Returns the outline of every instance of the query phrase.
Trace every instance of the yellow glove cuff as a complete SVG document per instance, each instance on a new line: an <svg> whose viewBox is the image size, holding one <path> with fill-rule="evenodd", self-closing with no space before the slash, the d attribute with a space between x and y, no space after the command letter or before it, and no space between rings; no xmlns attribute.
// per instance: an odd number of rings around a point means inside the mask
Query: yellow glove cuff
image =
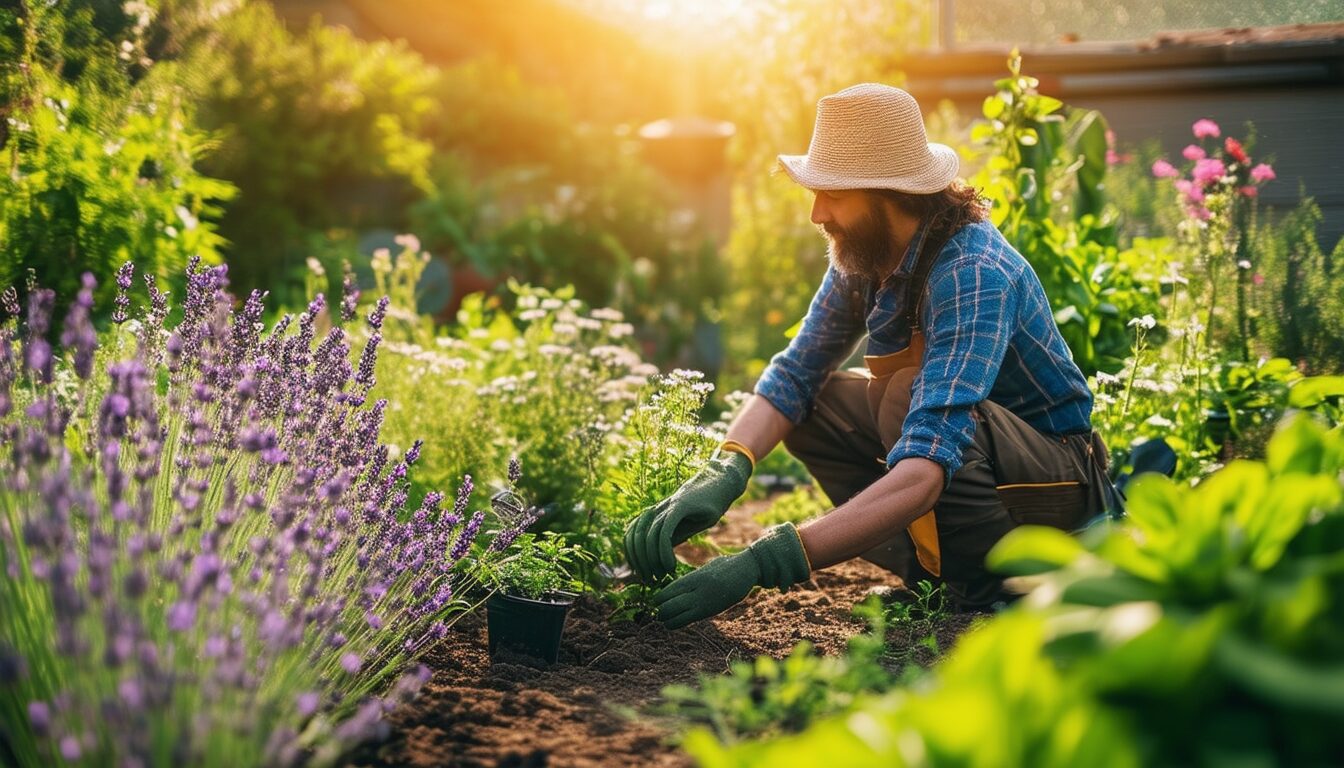
<svg viewBox="0 0 1344 768"><path fill-rule="evenodd" d="M751 464L753 472L756 464L756 458L750 449L741 442L734 440L725 440L718 448L719 452L725 451L736 452L741 454L747 457Z"/></svg>

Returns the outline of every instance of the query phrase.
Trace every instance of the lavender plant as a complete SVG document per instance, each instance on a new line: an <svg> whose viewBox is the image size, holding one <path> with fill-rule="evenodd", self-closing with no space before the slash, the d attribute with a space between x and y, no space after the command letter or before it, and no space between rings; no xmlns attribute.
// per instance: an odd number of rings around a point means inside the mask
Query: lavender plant
<svg viewBox="0 0 1344 768"><path fill-rule="evenodd" d="M374 306L358 369L351 364L350 333L336 326L317 339L321 294L296 319L285 315L268 332L260 321L265 294L255 291L235 310L224 267L203 268L191 262L181 324L166 329L167 299L149 280L150 307L132 322L116 325L102 345L91 324L94 280L86 275L55 348L50 344L52 292L32 287L25 318L9 317L0 328L0 430L6 450L0 483L0 709L0 759L17 764L229 765L331 763L350 745L380 732L382 712L412 696L429 673L413 661L425 645L443 636L475 580L472 571L457 567L480 532L481 519L465 514L473 488L468 476L450 509L441 509L444 494L430 491L415 505L409 498L409 474L421 451L418 443L395 461L379 436L389 402L371 398L385 302ZM118 273L118 318L127 311L131 272ZM505 546L517 531L500 533Z"/></svg>

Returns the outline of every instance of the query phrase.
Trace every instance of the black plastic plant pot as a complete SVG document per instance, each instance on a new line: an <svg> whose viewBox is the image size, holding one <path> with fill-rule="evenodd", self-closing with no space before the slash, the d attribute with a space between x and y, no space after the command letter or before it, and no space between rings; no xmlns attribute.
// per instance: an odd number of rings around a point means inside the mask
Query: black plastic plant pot
<svg viewBox="0 0 1344 768"><path fill-rule="evenodd" d="M1215 445L1222 446L1230 436L1231 428L1231 417L1228 411L1220 409L1210 409L1205 411L1205 430L1208 437Z"/></svg>
<svg viewBox="0 0 1344 768"><path fill-rule="evenodd" d="M554 664L558 659L560 643L567 615L576 595L564 592L549 593L541 599L533 599L497 592L489 598L486 605L489 655L493 659L500 650L540 659L548 664Z"/></svg>

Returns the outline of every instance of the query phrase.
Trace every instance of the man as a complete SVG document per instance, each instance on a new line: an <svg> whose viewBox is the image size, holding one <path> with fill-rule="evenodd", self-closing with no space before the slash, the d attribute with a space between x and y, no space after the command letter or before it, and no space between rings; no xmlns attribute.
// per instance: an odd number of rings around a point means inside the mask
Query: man
<svg viewBox="0 0 1344 768"><path fill-rule="evenodd" d="M676 567L672 546L713 525L744 490L755 462L783 439L838 508L800 527L776 525L743 552L718 558L664 588L656 597L661 619L671 628L714 615L742 600L755 585L784 589L808 579L811 572L860 556L891 570L908 585L926 577L941 581L961 608L984 608L1001 598L1001 580L984 569L983 556L1007 531L1024 523L1076 528L1102 509L1107 486L1104 448L1090 428L1092 396L1056 326L1041 284L1030 267L987 220L981 198L956 179L959 159L952 148L928 142L918 104L902 89L862 83L820 100L808 154L778 158L791 178L816 194L810 218L828 238L830 265L796 337L768 366L714 459L671 497L645 511L628 529L624 545L633 570L646 581L665 579ZM866 332L867 371L836 371Z"/></svg>

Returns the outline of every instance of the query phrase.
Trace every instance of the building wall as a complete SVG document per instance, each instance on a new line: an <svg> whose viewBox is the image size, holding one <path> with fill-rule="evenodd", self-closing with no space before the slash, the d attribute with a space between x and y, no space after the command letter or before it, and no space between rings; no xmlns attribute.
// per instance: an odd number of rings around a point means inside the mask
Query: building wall
<svg viewBox="0 0 1344 768"><path fill-rule="evenodd" d="M1327 251L1344 236L1344 127L1344 86L1329 86L1217 91L1182 94L1141 94L1074 98L1071 103L1101 111L1121 143L1157 138L1170 158L1179 159L1182 148L1192 141L1191 124L1202 116L1215 120L1227 135L1245 136L1245 122L1254 122L1256 138L1252 156L1258 161L1272 161L1278 178L1263 188L1261 200L1264 205L1287 208L1298 205L1301 190L1320 205L1324 219L1317 233Z"/></svg>

